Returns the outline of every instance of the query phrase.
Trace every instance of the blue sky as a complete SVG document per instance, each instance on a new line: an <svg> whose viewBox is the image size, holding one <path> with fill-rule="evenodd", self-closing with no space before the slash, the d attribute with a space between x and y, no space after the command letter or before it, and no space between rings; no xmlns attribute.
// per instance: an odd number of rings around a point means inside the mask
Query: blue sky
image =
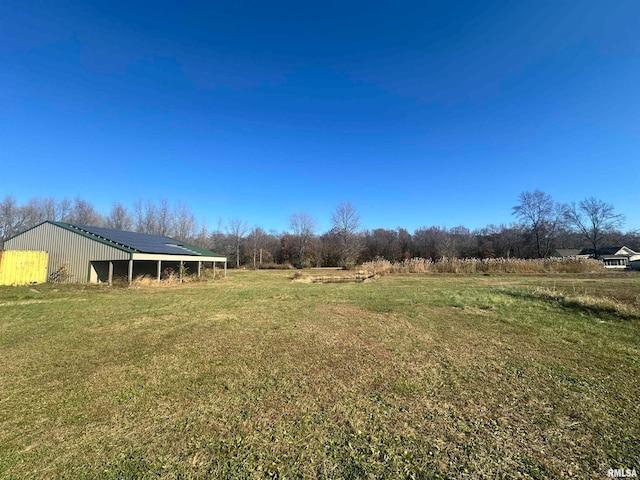
<svg viewBox="0 0 640 480"><path fill-rule="evenodd" d="M640 229L640 1L370 2L87 2L3 0L0 4L0 196L11 194L21 203L34 196L82 197L106 214L115 200L131 207L137 198L185 203L210 225L236 217L266 229L285 230L290 213L305 212L315 217L322 231L329 228L331 214L340 201L349 201L359 210L364 228L416 228L430 225L480 227L514 221L511 210L521 192L540 189L560 202L578 201L591 195L615 206L626 218L625 230Z"/></svg>

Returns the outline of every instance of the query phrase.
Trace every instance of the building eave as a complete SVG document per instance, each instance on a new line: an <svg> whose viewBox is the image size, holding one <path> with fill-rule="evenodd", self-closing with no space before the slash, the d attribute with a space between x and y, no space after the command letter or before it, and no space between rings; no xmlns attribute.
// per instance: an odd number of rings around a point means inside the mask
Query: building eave
<svg viewBox="0 0 640 480"><path fill-rule="evenodd" d="M190 255L155 254L141 253L136 252L131 254L131 260L137 261L141 261L145 260L150 261L168 261L201 262L226 262L228 257L220 256Z"/></svg>

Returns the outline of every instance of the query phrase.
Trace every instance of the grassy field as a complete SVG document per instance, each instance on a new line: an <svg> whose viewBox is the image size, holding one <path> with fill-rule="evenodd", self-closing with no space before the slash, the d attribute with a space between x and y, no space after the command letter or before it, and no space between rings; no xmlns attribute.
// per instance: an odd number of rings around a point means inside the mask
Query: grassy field
<svg viewBox="0 0 640 480"><path fill-rule="evenodd" d="M513 478L605 478L608 468L640 468L640 274L627 273L592 275L421 275L385 276L366 283L314 283L304 280L312 271L292 282L290 271L231 271L227 280L150 288L113 288L94 286L48 285L0 289L0 478Z"/></svg>

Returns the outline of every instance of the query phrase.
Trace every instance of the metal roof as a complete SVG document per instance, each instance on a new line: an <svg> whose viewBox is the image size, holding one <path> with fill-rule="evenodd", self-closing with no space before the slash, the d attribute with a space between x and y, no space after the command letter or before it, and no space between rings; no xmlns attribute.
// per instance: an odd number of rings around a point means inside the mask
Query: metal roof
<svg viewBox="0 0 640 480"><path fill-rule="evenodd" d="M120 248L124 247L126 249L141 253L156 254L179 255L202 256L222 256L215 253L165 236L146 234L135 232L125 231L108 228L74 224L59 222L50 222L59 226L79 233L99 241L108 243Z"/></svg>
<svg viewBox="0 0 640 480"><path fill-rule="evenodd" d="M602 247L598 249L598 254L601 255L615 255L620 250L625 247L612 247L608 246L610 247ZM593 248L583 248L580 252L581 255L593 255L595 252Z"/></svg>

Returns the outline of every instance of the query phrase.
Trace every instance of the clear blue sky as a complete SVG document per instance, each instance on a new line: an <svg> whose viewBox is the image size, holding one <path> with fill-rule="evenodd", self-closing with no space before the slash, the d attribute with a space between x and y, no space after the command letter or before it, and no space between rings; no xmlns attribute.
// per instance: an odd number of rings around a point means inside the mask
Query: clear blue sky
<svg viewBox="0 0 640 480"><path fill-rule="evenodd" d="M21 203L35 196L82 197L106 214L115 200L131 207L137 198L185 203L211 226L235 216L266 229L285 230L290 213L304 211L315 217L322 231L328 229L332 212L340 201L350 201L361 215L364 228L466 225L471 228L514 221L510 211L522 191L540 189L562 203L593 196L614 205L627 219L625 230L640 229L640 1L580 1L258 2L132 2L114 1L88 2L3 0L0 4L0 196L11 194Z"/></svg>

